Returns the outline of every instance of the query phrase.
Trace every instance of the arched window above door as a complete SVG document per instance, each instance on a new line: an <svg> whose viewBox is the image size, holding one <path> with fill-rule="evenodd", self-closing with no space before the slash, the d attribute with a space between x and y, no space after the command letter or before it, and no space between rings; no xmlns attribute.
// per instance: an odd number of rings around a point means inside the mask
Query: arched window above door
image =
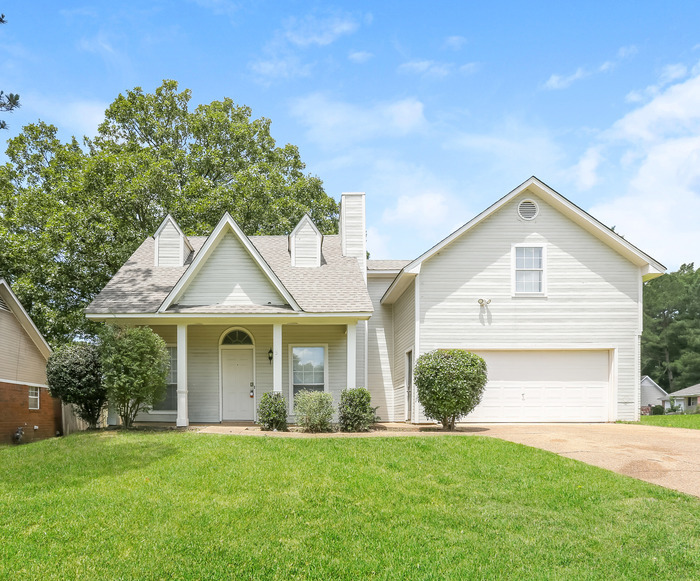
<svg viewBox="0 0 700 581"><path fill-rule="evenodd" d="M239 330L233 330L226 335L223 339L221 343L223 345L253 345L252 339L245 331Z"/></svg>

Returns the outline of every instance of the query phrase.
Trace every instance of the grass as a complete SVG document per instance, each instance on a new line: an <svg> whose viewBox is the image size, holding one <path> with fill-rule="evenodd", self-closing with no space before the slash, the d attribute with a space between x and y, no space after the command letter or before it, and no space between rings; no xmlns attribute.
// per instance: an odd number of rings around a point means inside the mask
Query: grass
<svg viewBox="0 0 700 581"><path fill-rule="evenodd" d="M700 500L535 449L488 438L447 436L346 439L295 439L201 435L190 433L105 432L80 434L23 446L0 448L0 579L408 579L695 579L700 569Z"/></svg>
<svg viewBox="0 0 700 581"><path fill-rule="evenodd" d="M700 429L700 414L689 414L687 415L668 415L646 416L641 416L640 421L641 424L646 425L683 428L696 429Z"/></svg>

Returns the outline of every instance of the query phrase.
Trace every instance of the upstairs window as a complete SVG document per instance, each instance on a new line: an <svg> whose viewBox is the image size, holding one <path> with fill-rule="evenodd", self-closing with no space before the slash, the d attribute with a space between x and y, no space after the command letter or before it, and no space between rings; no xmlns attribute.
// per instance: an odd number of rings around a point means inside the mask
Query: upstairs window
<svg viewBox="0 0 700 581"><path fill-rule="evenodd" d="M534 294L543 295L545 292L545 249L543 245L515 245L513 255L514 263L514 294Z"/></svg>

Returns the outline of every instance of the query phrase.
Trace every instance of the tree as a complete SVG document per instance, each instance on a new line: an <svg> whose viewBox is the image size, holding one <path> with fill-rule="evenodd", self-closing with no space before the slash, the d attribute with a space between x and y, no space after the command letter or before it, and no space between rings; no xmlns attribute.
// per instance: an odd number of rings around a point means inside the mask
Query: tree
<svg viewBox="0 0 700 581"><path fill-rule="evenodd" d="M682 265L679 270L662 276L645 283L643 292L644 306L644 328L642 338L642 373L649 376L670 393L695 384L700 383L700 269L694 269L694 263Z"/></svg>
<svg viewBox="0 0 700 581"><path fill-rule="evenodd" d="M166 379L169 369L169 355L164 340L148 327L128 327L124 328L106 325L101 335L101 356L104 384L106 388L108 400L115 408L125 428L130 428L137 414L151 410L153 405L162 400L166 393Z"/></svg>
<svg viewBox="0 0 700 581"><path fill-rule="evenodd" d="M110 105L96 137L84 139L84 149L75 138L63 144L57 137L56 127L40 122L26 126L21 134L8 142L7 155L9 162L0 168L0 236L4 245L0 258L0 268L48 341L55 346L70 341L77 336L92 337L98 328L84 318L83 310L145 238L153 234L168 212L174 216L187 235L208 235L227 210L248 235L289 233L305 213L309 213L324 234L337 232L337 203L323 191L321 179L306 174L296 146L277 147L270 133L269 119L251 119L251 108L236 105L230 98L189 109L190 90L179 91L176 81L165 81L152 95L137 88L120 96Z"/></svg>
<svg viewBox="0 0 700 581"><path fill-rule="evenodd" d="M84 343L75 343L64 346L53 352L47 363L46 373L49 389L52 396L59 398L62 402L75 405L77 415L88 424L90 428L96 428L107 400L106 391L102 383L101 364L98 349L94 344Z"/></svg>
<svg viewBox="0 0 700 581"><path fill-rule="evenodd" d="M414 381L417 388L418 398L427 417L441 422L444 430L454 430L456 421L471 412L480 402L487 380L487 369L485 361L479 356L461 349L440 349L421 355L416 362L414 373Z"/></svg>
<svg viewBox="0 0 700 581"><path fill-rule="evenodd" d="M19 99L20 97L18 94L6 93L0 89L0 111L8 112L20 107ZM4 14L0 14L0 24L4 24L7 22ZM7 125L4 120L0 120L0 129L6 129Z"/></svg>

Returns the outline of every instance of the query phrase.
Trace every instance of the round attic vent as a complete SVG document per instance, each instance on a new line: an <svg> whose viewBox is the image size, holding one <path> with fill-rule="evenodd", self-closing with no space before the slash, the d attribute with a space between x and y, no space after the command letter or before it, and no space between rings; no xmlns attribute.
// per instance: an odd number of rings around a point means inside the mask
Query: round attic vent
<svg viewBox="0 0 700 581"><path fill-rule="evenodd" d="M523 200L518 206L518 214L522 219L527 220L531 220L535 218L538 214L538 206L534 201L530 200Z"/></svg>

